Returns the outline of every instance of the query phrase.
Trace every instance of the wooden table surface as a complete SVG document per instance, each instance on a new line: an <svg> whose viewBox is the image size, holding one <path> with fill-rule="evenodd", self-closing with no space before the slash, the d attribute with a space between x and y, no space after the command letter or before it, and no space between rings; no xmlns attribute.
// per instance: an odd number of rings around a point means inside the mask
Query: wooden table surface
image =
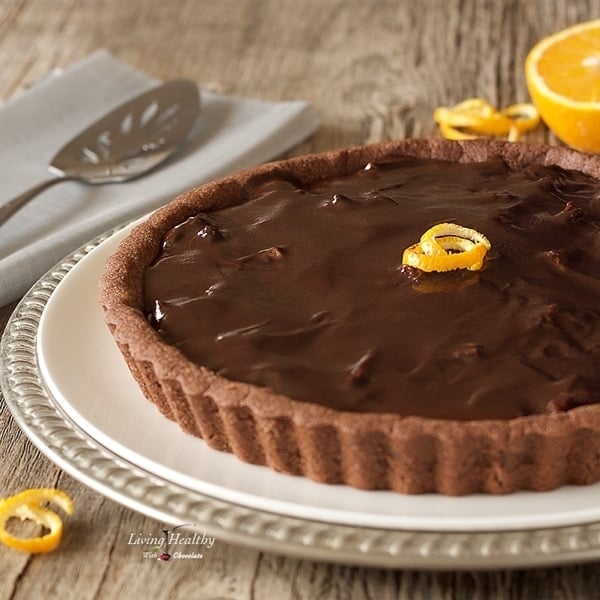
<svg viewBox="0 0 600 600"><path fill-rule="evenodd" d="M600 0L519 1L515 0L150 0L1 0L0 5L0 98L7 98L56 67L69 65L99 48L107 48L118 58L160 79L184 77L221 92L270 100L307 99L321 112L323 126L291 155L381 140L438 135L431 116L434 107L479 95L500 106L528 99L522 65L527 52L537 39L571 24L600 16ZM0 497L29 487L58 486L73 495L77 512L68 521L65 539L56 552L32 557L0 546L0 599L183 598L216 599L322 598L485 599L575 599L600 597L600 563L526 570L476 572L424 572L362 568L293 559L219 542L200 560L183 560L160 564L145 560L126 543L130 532L156 532L158 523L113 502L76 481L40 454L18 428L0 401ZM542 127L528 139L558 143ZM4 328L14 304L0 308L0 332Z"/></svg>

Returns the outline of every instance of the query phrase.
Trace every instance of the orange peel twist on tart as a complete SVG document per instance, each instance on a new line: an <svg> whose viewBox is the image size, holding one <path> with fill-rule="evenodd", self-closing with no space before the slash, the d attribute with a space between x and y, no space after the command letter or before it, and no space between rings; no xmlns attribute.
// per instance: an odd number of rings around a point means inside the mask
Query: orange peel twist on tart
<svg viewBox="0 0 600 600"><path fill-rule="evenodd" d="M482 267L484 258L491 247L489 240L481 232L453 223L442 223L433 226L422 235L419 242L405 249L402 259L402 264L417 268L426 272L444 272L459 269L478 270Z"/></svg>
<svg viewBox="0 0 600 600"><path fill-rule="evenodd" d="M73 501L67 494L59 490L46 488L29 489L7 498L0 499L0 542L11 548L30 553L46 553L54 550L61 541L63 529L63 523L59 515L43 506L42 503L49 502L58 506L66 513L70 515L73 511ZM5 529L9 519L14 517L31 520L50 530L43 535L27 538L21 538L10 533Z"/></svg>

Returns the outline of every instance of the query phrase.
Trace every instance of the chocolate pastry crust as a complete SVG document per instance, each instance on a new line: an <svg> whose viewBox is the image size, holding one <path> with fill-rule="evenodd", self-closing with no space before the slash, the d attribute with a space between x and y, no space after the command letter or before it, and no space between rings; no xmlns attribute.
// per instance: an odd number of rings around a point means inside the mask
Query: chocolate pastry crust
<svg viewBox="0 0 600 600"><path fill-rule="evenodd" d="M504 494L521 490L550 490L565 484L583 485L600 481L600 404L591 404L566 410L509 419L455 420L382 413L346 412L276 394L267 388L230 380L189 360L179 349L167 343L148 321L144 312L144 275L159 253L165 233L188 217L245 202L249 186L267 178L288 177L291 172L298 184L308 186L322 179L353 174L368 164L391 156L468 163L500 158L515 172L531 165L555 165L600 179L600 158L557 147L485 141L404 140L304 156L260 166L185 192L134 229L109 260L100 283L100 300L109 329L142 391L166 417L177 422L184 431L201 438L212 448L233 453L242 460L330 484L346 484L363 489L380 489L412 494L433 492L449 495L476 493Z"/></svg>

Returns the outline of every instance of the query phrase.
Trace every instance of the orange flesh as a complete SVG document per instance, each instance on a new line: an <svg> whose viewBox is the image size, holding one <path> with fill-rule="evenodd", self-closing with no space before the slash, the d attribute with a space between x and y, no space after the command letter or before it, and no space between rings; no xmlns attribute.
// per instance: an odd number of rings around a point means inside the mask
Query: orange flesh
<svg viewBox="0 0 600 600"><path fill-rule="evenodd" d="M596 29L591 29L558 41L546 49L537 63L537 70L550 89L558 94L565 96L579 102L600 102L600 31Z"/></svg>

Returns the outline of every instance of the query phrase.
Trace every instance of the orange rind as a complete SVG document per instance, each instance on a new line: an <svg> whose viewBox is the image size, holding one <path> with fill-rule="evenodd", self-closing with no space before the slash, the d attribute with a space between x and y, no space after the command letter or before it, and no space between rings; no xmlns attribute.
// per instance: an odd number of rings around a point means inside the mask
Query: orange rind
<svg viewBox="0 0 600 600"><path fill-rule="evenodd" d="M481 232L452 223L441 223L430 228L422 235L419 242L405 249L402 259L402 264L417 268L426 272L445 272L459 269L478 270L482 268L484 258L491 246L489 241Z"/></svg>
<svg viewBox="0 0 600 600"><path fill-rule="evenodd" d="M8 498L0 499L0 542L14 549L30 553L45 553L54 550L61 541L63 529L63 523L60 517L54 512L42 506L43 502L50 502L60 507L66 513L70 515L73 511L73 500L65 493L57 489L40 488L36 489L29 489ZM48 529L48 533L39 536L24 538L16 536L5 529L9 519L14 517L24 520L28 519Z"/></svg>
<svg viewBox="0 0 600 600"><path fill-rule="evenodd" d="M480 98L470 98L450 107L438 107L434 112L434 119L438 125L442 136L448 139L459 140L475 139L482 137L504 137L510 141L517 141L522 134L538 126L540 119L538 111L533 104L525 103L514 104L501 111L496 110L490 103Z"/></svg>

